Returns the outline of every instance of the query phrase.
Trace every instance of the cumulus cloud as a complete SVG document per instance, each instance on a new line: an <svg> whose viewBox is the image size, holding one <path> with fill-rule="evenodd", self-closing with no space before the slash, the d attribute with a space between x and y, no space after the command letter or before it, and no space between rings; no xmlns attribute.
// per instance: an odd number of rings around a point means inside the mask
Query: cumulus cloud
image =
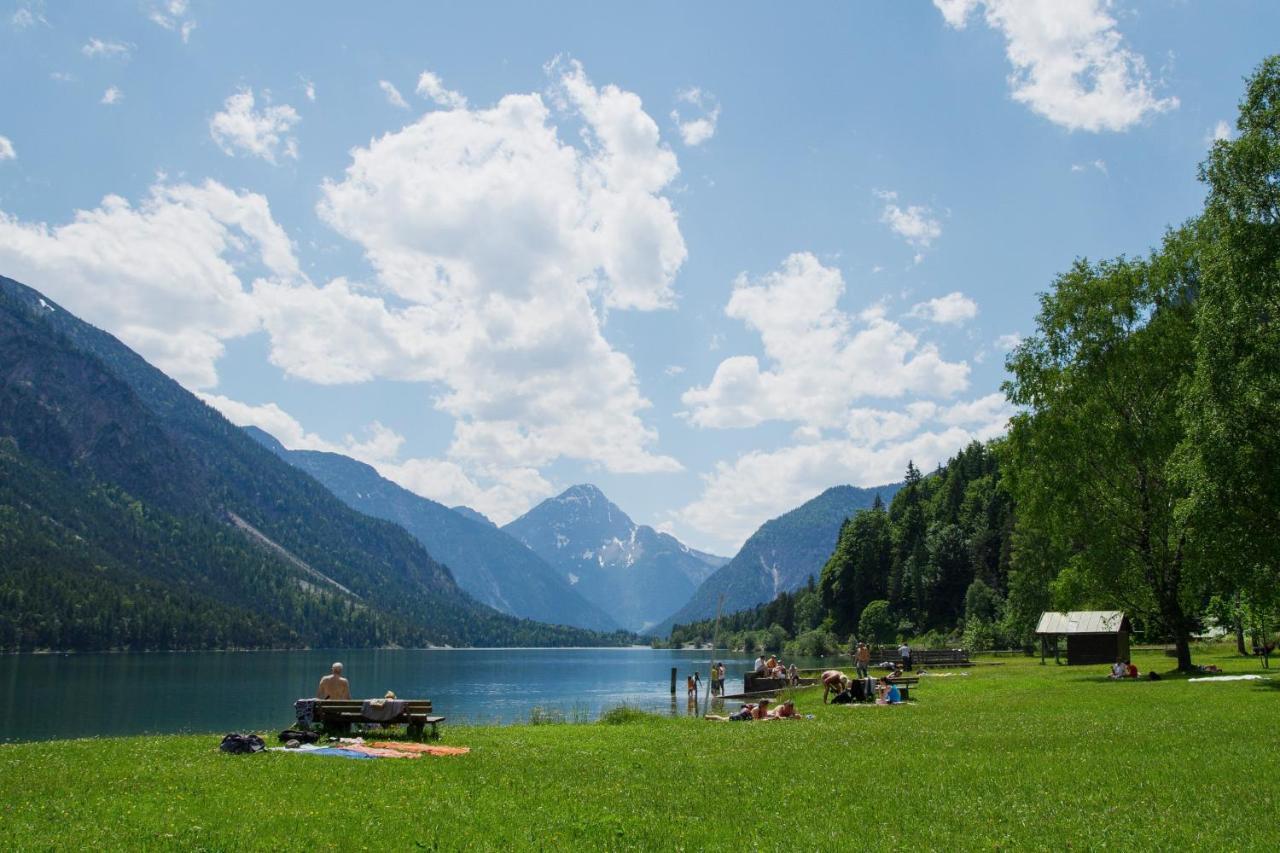
<svg viewBox="0 0 1280 853"><path fill-rule="evenodd" d="M375 420L366 429L366 437L362 440L349 434L340 442L331 442L305 429L301 423L275 403L257 405L247 404L218 394L198 393L201 399L218 410L229 420L239 426L255 426L268 432L290 450L313 450L345 454L370 464L394 460L404 442L404 437Z"/></svg>
<svg viewBox="0 0 1280 853"><path fill-rule="evenodd" d="M719 546L734 551L764 521L792 509L836 484L871 486L899 481L909 460L925 471L946 460L971 440L987 440L1005 432L1011 411L1001 394L993 394L971 402L942 407L927 403L914 404L901 411L852 410L847 436L804 441L774 451L755 450L718 465L703 477L703 490L696 500L676 511L676 517L691 528L718 541Z"/></svg>
<svg viewBox="0 0 1280 853"><path fill-rule="evenodd" d="M996 343L999 348L1005 351L1010 351L1021 345L1022 337L1020 334L1015 332L1001 335L997 339Z"/></svg>
<svg viewBox="0 0 1280 853"><path fill-rule="evenodd" d="M330 441L305 429L299 421L275 403L251 405L221 395L202 393L201 398L238 426L255 426L269 433L289 450L313 450L343 454L371 465L383 476L417 494L450 506L464 504L477 509L500 524L515 518L535 502L552 494L555 489L535 469L527 468L474 476L452 461L434 458L399 458L404 437L375 420L366 427L364 438L347 434L342 441Z"/></svg>
<svg viewBox="0 0 1280 853"><path fill-rule="evenodd" d="M378 84L385 96L389 104L398 108L406 110L410 108L407 102L396 87L390 82L386 80L380 80Z"/></svg>
<svg viewBox="0 0 1280 853"><path fill-rule="evenodd" d="M897 204L898 193L891 191L876 191L876 195L886 202L880 220L889 226L892 231L902 238L910 245L918 249L927 249L942 233L941 223L936 217L930 207L922 205L909 205L904 208Z"/></svg>
<svg viewBox="0 0 1280 853"><path fill-rule="evenodd" d="M191 35L197 26L197 22L190 14L188 0L162 0L162 2L152 2L148 8L148 16L149 20L167 30L177 32L180 36L183 43L188 43Z"/></svg>
<svg viewBox="0 0 1280 853"><path fill-rule="evenodd" d="M16 151L10 139L6 136L0 135L0 161L16 159Z"/></svg>
<svg viewBox="0 0 1280 853"><path fill-rule="evenodd" d="M445 88L440 77L431 71L423 71L420 75L416 87L417 94L434 102L436 105L452 109L466 107L467 99L459 93Z"/></svg>
<svg viewBox="0 0 1280 853"><path fill-rule="evenodd" d="M1209 142L1225 141L1229 140L1233 137L1234 133L1232 126L1225 120L1219 120L1211 131L1208 137Z"/></svg>
<svg viewBox="0 0 1280 853"><path fill-rule="evenodd" d="M671 120L678 128L681 138L685 145L692 147L698 146L712 138L715 133L720 113L720 106L717 98L698 87L689 87L676 93L677 106L670 113Z"/></svg>
<svg viewBox="0 0 1280 853"><path fill-rule="evenodd" d="M93 37L81 47L81 53L88 58L98 58L126 60L130 58L132 49L131 45L121 42L105 40Z"/></svg>
<svg viewBox="0 0 1280 853"><path fill-rule="evenodd" d="M317 97L316 89L313 81L307 78L303 78L304 89L304 93L307 100L314 103Z"/></svg>
<svg viewBox="0 0 1280 853"><path fill-rule="evenodd" d="M99 102L104 105L114 105L122 101L124 96L121 90L116 86L112 85L105 90Z"/></svg>
<svg viewBox="0 0 1280 853"><path fill-rule="evenodd" d="M1112 0L934 0L948 26L964 30L974 12L981 8L986 25L1000 32L1006 40L1006 53L1013 70L1009 79L1013 99L1064 128L1094 132L1127 130L1149 116L1177 108L1177 97L1159 97L1144 58L1128 47L1109 11Z"/></svg>
<svg viewBox="0 0 1280 853"><path fill-rule="evenodd" d="M978 306L972 299L957 291L943 296L915 304L909 312L909 316L940 324L960 324L977 316Z"/></svg>
<svg viewBox="0 0 1280 853"><path fill-rule="evenodd" d="M362 247L377 276L362 287L340 278L320 286L265 283L254 290L271 336L271 359L291 374L320 383L394 379L435 384L444 389L435 405L456 418L448 459L470 471L493 465L507 472L540 467L561 456L590 461L617 472L677 471L679 463L650 449L658 436L640 417L649 404L640 391L633 363L603 337L604 309L654 310L673 304L672 281L686 254L675 213L662 192L678 173L676 161L636 96L615 86L596 87L576 62L552 68L554 95L580 146L560 136L559 117L539 94L507 95L491 108L435 111L356 150L342 180L325 182L317 212L324 221Z"/></svg>
<svg viewBox="0 0 1280 853"><path fill-rule="evenodd" d="M740 355L722 360L709 385L691 388L681 396L691 422L702 427L747 427L771 420L800 421L817 429L841 425L853 401L868 397L899 398L910 393L946 397L962 391L968 384L968 364L944 360L935 345L923 342L876 309L852 318L837 306L846 288L840 271L823 265L810 253L798 253L786 258L780 269L754 281L740 274L725 312L760 333L769 368L763 370L756 356Z"/></svg>
<svg viewBox="0 0 1280 853"><path fill-rule="evenodd" d="M223 351L223 341L258 329L257 311L240 269L260 269L264 279L291 280L300 274L289 239L272 217L264 196L235 192L211 180L200 186L157 184L137 207L118 196L106 196L97 208L79 211L67 224L25 223L0 211L0 267L5 274L36 287L88 321L112 332L158 367L193 389L216 385L216 363Z"/></svg>
<svg viewBox="0 0 1280 853"><path fill-rule="evenodd" d="M223 110L214 115L209 122L210 135L222 151L230 157L240 153L258 157L272 164L276 164L279 153L296 160L298 154L296 138L289 133L301 119L295 109L287 104L277 105L266 104L260 109L255 109L255 96L251 88L242 88L225 99Z"/></svg>

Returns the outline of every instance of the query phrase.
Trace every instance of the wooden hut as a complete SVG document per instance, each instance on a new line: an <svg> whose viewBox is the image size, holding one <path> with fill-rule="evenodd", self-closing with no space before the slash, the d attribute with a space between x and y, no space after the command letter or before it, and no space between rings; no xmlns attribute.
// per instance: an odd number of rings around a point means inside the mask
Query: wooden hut
<svg viewBox="0 0 1280 853"><path fill-rule="evenodd" d="M1051 651L1060 664L1060 638L1065 637L1067 665L1114 663L1118 660L1128 662L1130 658L1130 642L1131 624L1122 611L1073 611L1069 612L1044 612L1035 631L1041 640L1042 662Z"/></svg>

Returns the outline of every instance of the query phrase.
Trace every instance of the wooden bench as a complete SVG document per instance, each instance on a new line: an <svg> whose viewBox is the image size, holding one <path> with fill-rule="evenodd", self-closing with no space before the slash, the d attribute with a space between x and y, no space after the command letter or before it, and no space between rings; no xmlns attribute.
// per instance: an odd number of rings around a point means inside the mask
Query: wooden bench
<svg viewBox="0 0 1280 853"><path fill-rule="evenodd" d="M912 649L912 663L913 669L933 667L963 667L972 665L968 650L962 649ZM896 647L878 647L871 649L871 664L873 668L885 661L900 662L901 658Z"/></svg>
<svg viewBox="0 0 1280 853"><path fill-rule="evenodd" d="M387 725L406 725L408 734L415 738L422 738L426 726L431 726L431 738L438 738L438 725L445 721L445 717L432 715L432 702L428 700L402 700L405 704L400 714L388 719L373 719L365 715L363 706L365 700L354 699L346 700L314 700L312 715L312 724L328 730L349 734L352 723L365 723ZM306 724L299 716L300 727Z"/></svg>

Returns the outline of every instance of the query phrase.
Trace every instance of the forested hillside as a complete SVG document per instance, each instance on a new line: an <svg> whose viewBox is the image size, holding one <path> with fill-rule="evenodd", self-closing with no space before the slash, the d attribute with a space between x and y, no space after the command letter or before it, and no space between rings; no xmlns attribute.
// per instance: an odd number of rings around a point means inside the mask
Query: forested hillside
<svg viewBox="0 0 1280 853"><path fill-rule="evenodd" d="M401 528L351 510L310 477L283 462L111 336L83 323L30 288L0 277L0 619L0 649L59 649L600 643L625 639L519 620L482 606L460 591L449 573Z"/></svg>
<svg viewBox="0 0 1280 853"><path fill-rule="evenodd" d="M673 624L714 616L723 596L723 612L730 613L771 600L780 593L797 590L805 584L809 576L817 573L831 552L843 522L858 510L870 506L879 496L887 500L899 487L896 483L875 488L833 487L795 509L765 523L747 540L734 558L706 579L687 603L652 631L658 637L666 636Z"/></svg>

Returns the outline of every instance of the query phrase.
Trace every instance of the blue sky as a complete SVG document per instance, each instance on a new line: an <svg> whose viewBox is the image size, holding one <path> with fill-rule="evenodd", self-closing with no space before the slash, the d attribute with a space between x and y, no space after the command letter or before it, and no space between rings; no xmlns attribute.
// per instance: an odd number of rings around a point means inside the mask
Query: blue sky
<svg viewBox="0 0 1280 853"><path fill-rule="evenodd" d="M0 9L0 269L118 336L238 422L260 424L290 445L347 451L424 496L477 507L502 523L573 482L593 481L633 516L707 549L730 554L757 525L839 482L870 485L898 479L908 458L929 469L972 438L1000 434L1009 412L999 395L1005 349L1032 329L1037 297L1074 258L1142 253L1201 204L1195 169L1215 134L1229 133L1244 78L1275 44L1280 7L1270 2L1011 0L811 4L798 9L763 3L385 3L369 9L332 4L128 2L11 3Z"/></svg>

